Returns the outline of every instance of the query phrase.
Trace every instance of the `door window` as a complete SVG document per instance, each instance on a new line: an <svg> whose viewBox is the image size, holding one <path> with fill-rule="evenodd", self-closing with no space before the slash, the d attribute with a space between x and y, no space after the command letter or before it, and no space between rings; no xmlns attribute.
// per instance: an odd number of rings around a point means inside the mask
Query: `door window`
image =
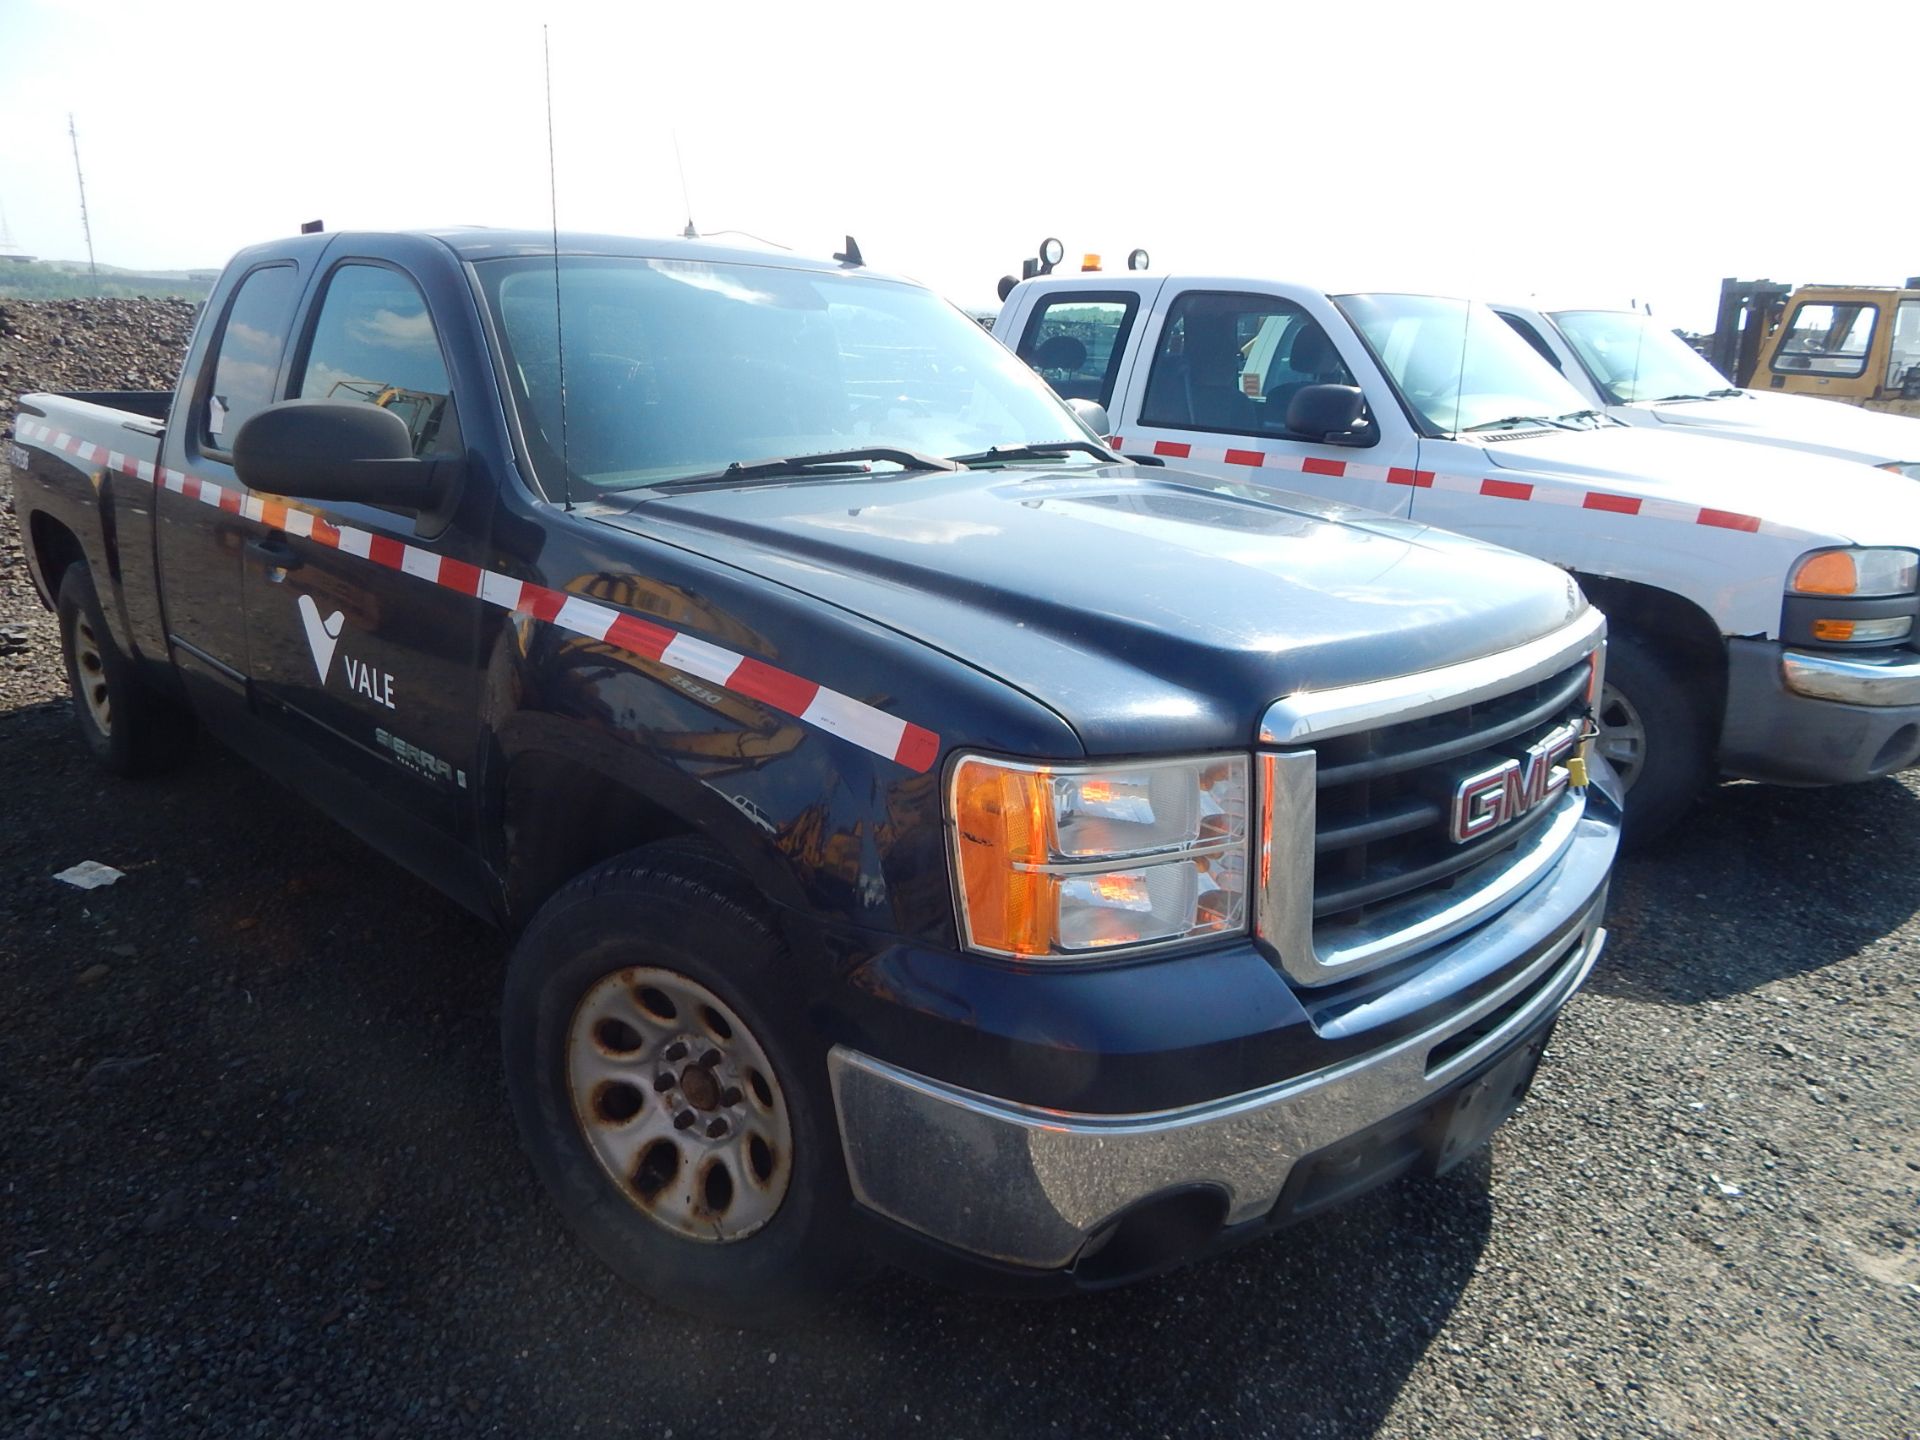
<svg viewBox="0 0 1920 1440"><path fill-rule="evenodd" d="M1111 403L1118 370L1137 307L1137 297L1130 295L1098 295L1081 293L1049 299L1036 309L1015 352L1064 398L1092 400L1105 407Z"/></svg>
<svg viewBox="0 0 1920 1440"><path fill-rule="evenodd" d="M1168 314L1150 370L1141 417L1143 423L1167 428L1249 433L1287 434L1286 415L1292 396L1311 384L1354 385L1354 379L1322 327L1298 306L1277 297L1235 293L1192 292L1179 297Z"/></svg>
<svg viewBox="0 0 1920 1440"><path fill-rule="evenodd" d="M1876 319L1876 307L1865 303L1837 303L1821 302L1796 305L1771 366L1775 372L1854 377L1864 373Z"/></svg>
<svg viewBox="0 0 1920 1440"><path fill-rule="evenodd" d="M257 268L243 279L227 309L220 334L213 344L212 382L199 409L199 445L205 449L222 452L230 450L233 436L245 420L271 402L298 295L298 270L289 263Z"/></svg>
<svg viewBox="0 0 1920 1440"><path fill-rule="evenodd" d="M1902 300L1897 308L1886 387L1920 390L1920 300Z"/></svg>
<svg viewBox="0 0 1920 1440"><path fill-rule="evenodd" d="M415 455L452 453L460 448L449 378L433 322L418 288L401 272L378 264L348 263L335 270L328 282L294 394L298 397L362 402L385 408L407 422Z"/></svg>

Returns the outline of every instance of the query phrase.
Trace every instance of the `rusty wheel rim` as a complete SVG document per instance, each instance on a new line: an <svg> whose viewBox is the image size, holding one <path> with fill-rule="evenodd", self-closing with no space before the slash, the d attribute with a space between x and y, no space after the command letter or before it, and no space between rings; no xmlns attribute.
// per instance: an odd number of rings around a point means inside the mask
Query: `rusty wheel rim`
<svg viewBox="0 0 1920 1440"><path fill-rule="evenodd" d="M570 1023L567 1054L568 1083L576 1123L606 1175L624 1197L652 1222L687 1239L718 1244L746 1239L772 1219L786 1195L792 1172L792 1126L783 1090L764 1048L735 1012L708 988L676 972L634 966L609 974L584 995Z"/></svg>
<svg viewBox="0 0 1920 1440"><path fill-rule="evenodd" d="M111 706L102 648L89 619L83 612L75 613L70 636L71 649L74 657L75 685L82 703L96 728L104 737L112 734Z"/></svg>

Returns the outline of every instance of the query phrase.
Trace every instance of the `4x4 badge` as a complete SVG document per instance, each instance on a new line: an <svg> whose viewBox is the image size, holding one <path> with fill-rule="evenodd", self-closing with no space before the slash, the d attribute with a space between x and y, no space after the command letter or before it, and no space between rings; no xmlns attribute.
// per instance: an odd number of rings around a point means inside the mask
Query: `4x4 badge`
<svg viewBox="0 0 1920 1440"><path fill-rule="evenodd" d="M1521 817L1564 789L1570 775L1561 762L1570 756L1581 740L1584 722L1575 718L1549 732L1526 750L1524 764L1515 758L1463 778L1455 788L1450 806L1449 833L1454 843L1464 843L1487 834Z"/></svg>

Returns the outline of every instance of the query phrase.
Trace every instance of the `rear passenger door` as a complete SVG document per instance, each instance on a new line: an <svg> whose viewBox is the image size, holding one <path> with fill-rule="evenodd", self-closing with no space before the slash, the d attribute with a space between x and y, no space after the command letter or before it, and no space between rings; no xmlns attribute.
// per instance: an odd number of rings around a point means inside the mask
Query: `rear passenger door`
<svg viewBox="0 0 1920 1440"><path fill-rule="evenodd" d="M241 601L243 550L254 529L241 513L242 487L233 470L230 445L241 423L274 399L305 275L291 258L263 261L243 275L224 303L190 395L177 407L166 444L170 472L155 479L156 552L169 650L183 677L199 698L217 705L237 705L244 698L248 661L247 637Z"/></svg>
<svg viewBox="0 0 1920 1440"><path fill-rule="evenodd" d="M367 504L289 501L268 513L268 528L247 548L246 601L255 694L264 714L298 746L377 788L382 795L457 837L473 790L480 714L482 603L476 594L486 557L487 498L456 485L446 505L429 514ZM436 324L415 278L384 259L346 257L333 262L308 313L286 386L287 398L317 398L378 406L406 420L417 455L462 458L461 409Z"/></svg>
<svg viewBox="0 0 1920 1440"><path fill-rule="evenodd" d="M1394 445L1381 442L1381 419L1370 411L1371 445L1339 445L1296 436L1285 424L1291 396L1309 384L1355 385L1354 371L1327 327L1298 302L1278 295L1234 290L1187 289L1164 292L1141 343L1144 364L1135 366L1125 404L1122 444L1125 453L1161 457L1171 464L1259 486L1295 491L1405 515L1412 491L1404 471L1396 482L1394 470L1413 463L1412 455L1389 457Z"/></svg>

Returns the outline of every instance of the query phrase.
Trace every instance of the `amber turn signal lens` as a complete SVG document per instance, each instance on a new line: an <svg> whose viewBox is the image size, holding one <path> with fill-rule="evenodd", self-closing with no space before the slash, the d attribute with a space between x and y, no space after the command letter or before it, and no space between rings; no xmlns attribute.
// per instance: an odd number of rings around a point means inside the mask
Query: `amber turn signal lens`
<svg viewBox="0 0 1920 1440"><path fill-rule="evenodd" d="M1812 623L1812 632L1815 638L1822 641L1837 642L1847 641L1853 638L1855 627L1854 622L1835 620L1819 620Z"/></svg>
<svg viewBox="0 0 1920 1440"><path fill-rule="evenodd" d="M1812 556L1800 566L1793 579L1793 588L1801 594L1852 595L1859 585L1854 557L1845 550L1831 550Z"/></svg>
<svg viewBox="0 0 1920 1440"><path fill-rule="evenodd" d="M1015 955L1042 955L1050 949L1053 907L1050 902L1051 876L1015 868L1046 858L1050 819L1047 792L1051 773L1043 769L1022 771L970 760L961 765L953 781L957 861L969 925L977 945Z"/></svg>

